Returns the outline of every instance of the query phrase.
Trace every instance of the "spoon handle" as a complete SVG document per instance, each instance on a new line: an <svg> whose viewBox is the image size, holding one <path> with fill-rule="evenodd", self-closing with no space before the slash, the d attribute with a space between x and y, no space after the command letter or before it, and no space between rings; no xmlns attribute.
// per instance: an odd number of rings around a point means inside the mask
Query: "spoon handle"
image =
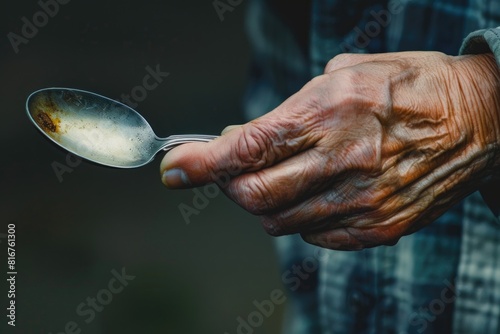
<svg viewBox="0 0 500 334"><path fill-rule="evenodd" d="M193 142L209 142L219 137L220 136L209 135L191 134L186 135L173 135L163 139L163 144L161 148L164 151L168 151L177 146L183 144Z"/></svg>

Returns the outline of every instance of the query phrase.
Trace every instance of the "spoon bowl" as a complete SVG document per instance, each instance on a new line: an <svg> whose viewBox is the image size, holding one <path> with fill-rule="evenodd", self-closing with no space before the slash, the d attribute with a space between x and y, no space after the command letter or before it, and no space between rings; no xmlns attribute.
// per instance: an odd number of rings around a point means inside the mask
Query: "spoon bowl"
<svg viewBox="0 0 500 334"><path fill-rule="evenodd" d="M26 101L26 108L29 117L39 130L51 140L68 151L83 158L106 166L122 168L133 168L142 166L152 161L157 153L162 150L167 150L184 143L197 141L208 142L218 137L207 135L176 135L165 138L157 137L148 122L138 113L127 105L94 93L77 89L63 88L47 88L33 92Z"/></svg>

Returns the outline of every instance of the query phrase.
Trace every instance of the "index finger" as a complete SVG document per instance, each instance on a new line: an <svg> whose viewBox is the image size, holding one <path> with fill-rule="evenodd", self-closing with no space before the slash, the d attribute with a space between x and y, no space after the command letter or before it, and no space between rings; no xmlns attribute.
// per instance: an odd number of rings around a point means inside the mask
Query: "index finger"
<svg viewBox="0 0 500 334"><path fill-rule="evenodd" d="M219 174L224 173L234 176L244 173L259 170L270 166L313 145L305 120L294 118L288 119L272 113L239 127L208 143L192 143L179 146L167 153L161 163L162 182L169 188L182 188L199 186L216 181Z"/></svg>

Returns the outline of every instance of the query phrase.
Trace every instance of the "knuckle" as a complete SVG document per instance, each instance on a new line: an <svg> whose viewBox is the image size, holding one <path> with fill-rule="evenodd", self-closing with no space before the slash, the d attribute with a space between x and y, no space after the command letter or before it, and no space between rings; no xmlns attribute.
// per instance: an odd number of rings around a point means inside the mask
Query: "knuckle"
<svg viewBox="0 0 500 334"><path fill-rule="evenodd" d="M333 111L338 115L342 114L345 117L352 119L355 117L363 117L369 111L373 109L370 106L374 101L375 96L373 96L377 88L368 88L366 84L367 74L362 72L359 68L350 67L339 70L332 74L326 77L335 85L335 89L328 89L319 96L324 100L322 103L327 105L329 110Z"/></svg>
<svg viewBox="0 0 500 334"><path fill-rule="evenodd" d="M349 68L344 68L336 72L336 77L339 82L342 82L342 86L347 87L348 91L357 92L357 88L361 88L361 84L366 78L367 74L362 71L357 67L347 67Z"/></svg>
<svg viewBox="0 0 500 334"><path fill-rule="evenodd" d="M267 162L267 155L271 153L269 149L268 139L269 137L266 132L258 126L243 128L243 135L239 137L237 146L236 147L237 151L235 155L239 158L245 169L252 170L256 170L265 166Z"/></svg>
<svg viewBox="0 0 500 334"><path fill-rule="evenodd" d="M300 107L293 105L285 117L270 117L263 119L256 120L244 127L241 134L238 138L232 154L239 161L244 171L256 171L273 164L294 153L301 148L307 137L310 131L310 126L314 125L311 115L305 116L303 110L304 108L310 110L309 106L303 107L302 112L297 111ZM309 99L304 103L308 103Z"/></svg>
<svg viewBox="0 0 500 334"><path fill-rule="evenodd" d="M328 76L326 75L319 75L310 79L306 85L306 87L315 87L313 88L320 86L327 80L328 80ZM315 96L311 94L311 95L307 96L310 97Z"/></svg>
<svg viewBox="0 0 500 334"><path fill-rule="evenodd" d="M343 53L336 56L329 61L326 66L324 72L325 74L342 67L350 65L350 61L355 55L347 53Z"/></svg>
<svg viewBox="0 0 500 334"><path fill-rule="evenodd" d="M250 177L248 176L235 179L228 190L231 198L233 198L240 206L253 215L261 215L267 213L275 207L272 196L272 192L267 184L262 179L259 175L255 174Z"/></svg>
<svg viewBox="0 0 500 334"><path fill-rule="evenodd" d="M380 120L385 124L391 115L392 105L392 99L389 94L391 82L385 76L376 76L372 73L366 71L361 67L357 66L342 69L336 72L334 76L334 81L339 83L337 92L332 95L333 99L334 110L339 109L349 112L349 115L343 114L346 116L356 117L358 121L368 122L366 125L362 123L358 124L360 126L370 126L374 124L380 125ZM375 120L372 116L376 116Z"/></svg>
<svg viewBox="0 0 500 334"><path fill-rule="evenodd" d="M264 216L262 217L261 218L261 224L264 229L269 235L274 236L280 236L284 234L282 230L280 222L273 218L269 218L269 217Z"/></svg>

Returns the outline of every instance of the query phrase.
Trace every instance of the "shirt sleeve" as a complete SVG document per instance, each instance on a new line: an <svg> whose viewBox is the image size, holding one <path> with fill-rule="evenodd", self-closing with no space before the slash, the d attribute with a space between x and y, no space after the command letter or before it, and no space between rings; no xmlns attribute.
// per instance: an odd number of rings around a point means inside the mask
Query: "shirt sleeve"
<svg viewBox="0 0 500 334"><path fill-rule="evenodd" d="M485 29L476 31L468 35L464 41L460 49L460 55L475 54L493 53L497 63L500 67L500 27L495 28ZM486 185L479 189L484 200L497 218L497 223L500 223L500 195L498 191L500 188L500 169L498 172L491 176ZM499 118L500 116L500 110L499 112Z"/></svg>

